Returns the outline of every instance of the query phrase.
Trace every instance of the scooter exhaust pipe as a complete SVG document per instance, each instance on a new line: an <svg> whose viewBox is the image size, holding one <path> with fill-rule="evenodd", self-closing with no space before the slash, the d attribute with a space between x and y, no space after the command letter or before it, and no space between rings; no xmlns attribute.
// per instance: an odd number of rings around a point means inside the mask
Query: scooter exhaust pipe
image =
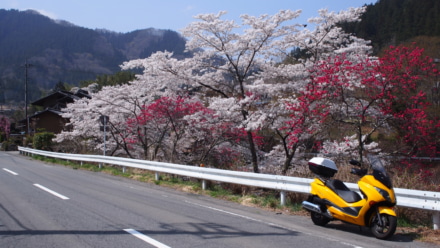
<svg viewBox="0 0 440 248"><path fill-rule="evenodd" d="M303 201L302 204L303 208L305 208L307 210L318 213L323 214L323 212L321 210L319 205L315 204L312 203L307 201Z"/></svg>
<svg viewBox="0 0 440 248"><path fill-rule="evenodd" d="M322 215L330 219L334 219L333 218L331 214L327 212L323 212L320 207L319 205L312 203L308 201L303 201L302 204L303 208L305 208L305 209Z"/></svg>

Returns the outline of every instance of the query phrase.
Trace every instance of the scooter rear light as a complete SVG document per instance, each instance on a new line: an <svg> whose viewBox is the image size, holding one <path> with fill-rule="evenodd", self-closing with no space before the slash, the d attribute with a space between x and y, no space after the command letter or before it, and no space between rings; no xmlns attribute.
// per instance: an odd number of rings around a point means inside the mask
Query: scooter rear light
<svg viewBox="0 0 440 248"><path fill-rule="evenodd" d="M374 201L370 201L369 203L370 207L378 203Z"/></svg>

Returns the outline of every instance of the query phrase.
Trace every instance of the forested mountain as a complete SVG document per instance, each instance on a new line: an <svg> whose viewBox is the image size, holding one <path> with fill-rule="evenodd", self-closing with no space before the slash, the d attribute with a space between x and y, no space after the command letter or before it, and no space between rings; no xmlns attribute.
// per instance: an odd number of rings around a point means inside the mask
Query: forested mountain
<svg viewBox="0 0 440 248"><path fill-rule="evenodd" d="M381 49L390 45L397 45L408 41L419 36L425 36L429 37L440 36L440 0L379 0L374 4L367 5L367 11L364 13L360 22L353 24L346 25L345 28L357 36L371 41L376 52L380 51Z"/></svg>
<svg viewBox="0 0 440 248"><path fill-rule="evenodd" d="M177 32L169 30L158 30L153 28L133 31L128 33L119 33L103 30L94 30L76 26L65 21L55 21L34 11L0 10L0 104L23 101L23 93L25 78L25 66L26 61L33 66L28 68L29 87L29 100L35 100L41 97L41 91L47 91L53 88L58 82L63 82L73 85L85 80L94 80L98 75L113 74L120 70L119 66L122 62L138 58L145 58L155 51L164 50L173 51L176 57L184 57L185 40ZM406 42L417 41L418 45L426 49L431 57L440 58L440 0L379 0L374 4L368 5L367 10L362 17L362 21L343 25L344 29L364 39L371 40L376 54L389 45L396 45Z"/></svg>
<svg viewBox="0 0 440 248"><path fill-rule="evenodd" d="M0 9L0 104L22 101L25 78L25 62L31 65L28 69L28 76L29 100L35 100L42 96L40 90L49 90L60 81L76 86L81 80L93 80L99 75L112 74L120 70L119 65L125 61L138 58L147 57L152 53L161 50L173 51L176 56L184 56L185 39L176 32L169 30L146 29L125 33L118 33L102 30L94 30L76 26L64 21L55 21L34 11L24 11Z"/></svg>

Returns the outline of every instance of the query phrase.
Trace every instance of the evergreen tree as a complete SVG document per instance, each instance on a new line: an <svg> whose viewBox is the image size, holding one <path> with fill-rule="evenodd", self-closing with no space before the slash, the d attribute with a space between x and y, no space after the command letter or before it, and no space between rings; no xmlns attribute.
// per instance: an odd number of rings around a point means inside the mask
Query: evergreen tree
<svg viewBox="0 0 440 248"><path fill-rule="evenodd" d="M362 21L358 23L345 23L340 25L347 31L353 33L359 37L372 41L375 54L391 45L398 45L412 38L419 36L440 36L440 1L436 0L426 0L422 1L412 0L380 0L373 4L367 5L367 10L361 17Z"/></svg>

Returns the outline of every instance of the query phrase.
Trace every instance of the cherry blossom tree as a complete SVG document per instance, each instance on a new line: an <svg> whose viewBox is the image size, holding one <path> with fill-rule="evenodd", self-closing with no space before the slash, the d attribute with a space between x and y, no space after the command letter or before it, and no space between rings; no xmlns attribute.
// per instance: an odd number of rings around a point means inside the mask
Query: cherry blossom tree
<svg viewBox="0 0 440 248"><path fill-rule="evenodd" d="M205 163L209 161L213 162L216 167L229 167L224 165L231 162L229 161L240 154L235 153L232 147L236 147L245 136L244 129L236 129L234 124L223 119L212 110L205 107L199 100L186 97L176 96L178 97L162 97L142 107L141 113L135 118L129 118L127 122L131 135L128 139L130 144L141 146L146 154L150 153L149 159L158 160L158 154L161 153L161 159L167 158L173 162L182 162L192 164L198 164Z"/></svg>
<svg viewBox="0 0 440 248"><path fill-rule="evenodd" d="M61 143L65 143L68 141L77 143L82 149L89 150L99 150L103 151L104 145L103 132L99 130L101 124L99 120L100 116L104 115L109 116L109 131L107 132L106 147L110 152L107 154L114 155L122 155L134 158L139 158L139 151L130 149L126 138L130 135L127 131L126 124L126 120L135 116L140 112L141 108L145 103L153 100L154 96L149 93L157 91L136 81L129 84L104 87L101 91L91 94L92 99L83 98L68 105L64 112L63 117L71 120L65 130L56 136L55 141Z"/></svg>
<svg viewBox="0 0 440 248"><path fill-rule="evenodd" d="M365 137L362 137L362 139L358 139L357 134L353 134L355 135L343 137L340 142L336 140L330 141L332 140L325 140L320 148L320 152L325 155L330 156L342 156L346 160L347 157L360 157L359 150L359 140L365 140ZM370 153L378 153L382 151L378 146L380 145L376 142L372 142L363 145L363 148Z"/></svg>
<svg viewBox="0 0 440 248"><path fill-rule="evenodd" d="M168 157L171 162L176 162L175 158L178 154L178 150L183 150L187 148L182 142L189 124L187 120L184 117L195 113L204 110L204 106L198 101L190 101L190 99L182 97L173 98L167 97L162 97L157 100L149 104L142 107L141 112L136 118L129 118L127 122L128 125L131 129L131 133L135 135L131 142L139 140L147 153L150 145L151 146L155 147L152 155L152 159L156 159L159 148L164 153L164 157ZM170 147L163 147L168 145Z"/></svg>
<svg viewBox="0 0 440 248"><path fill-rule="evenodd" d="M79 136L82 143L93 149L100 150L104 148L103 133L99 131L99 117L104 114L110 117L110 129L106 144L111 154L146 159L160 159L195 164L214 161L218 164L227 164L240 159L252 165L253 171L259 172L259 163L281 167L284 175L295 162L295 156L309 148L312 141L321 140L326 154L339 151L346 153L355 149L360 158L365 150L377 150L377 144L371 141L372 134L380 131L398 133L407 154L420 154L420 150L428 150L435 154L435 144L440 122L427 114L425 96L416 86L437 73L429 59L421 57L421 49L393 48L381 58L369 57L370 47L368 42L343 32L338 23L358 21L363 8L352 9L336 13L320 9L318 17L309 19L307 24L290 24L300 15L300 11L283 10L272 16L264 15L257 17L242 15L240 24L222 18L226 12L198 15L196 21L183 30L182 34L187 38L187 49L193 56L189 58L178 60L168 51L153 53L150 57L124 62L122 69L141 68L142 72L130 84L108 87L92 94L92 99L81 99L68 106L63 117L70 118L70 129L56 136L57 141L76 140ZM271 144L262 144L258 133L274 139ZM301 56L292 56L292 51L299 51ZM331 133L340 126L336 137Z"/></svg>
<svg viewBox="0 0 440 248"><path fill-rule="evenodd" d="M203 14L195 17L200 20L191 24L182 31L183 35L188 38L187 50L192 51L195 56L182 60L176 60L169 52L158 52L148 58L125 62L122 69L143 68L143 76L153 76L167 82L166 91L181 91L183 84L196 95L207 102L210 108L229 116L229 119L239 120L237 128L244 128L247 133L248 147L254 172L258 172L258 150L253 133L267 125L268 116L274 130L282 130L289 115L283 112L286 102L296 101L297 93L301 91L309 81L308 69L321 58L334 53L351 53L366 54L370 48L365 41L344 33L336 24L346 21L357 21L364 9L360 8L335 13L324 10L319 11L320 17L310 19L309 23L314 29L308 30L304 24L286 24L300 15L301 11L283 10L272 16L264 15L257 17L241 15L242 23L237 25L234 21L220 19L226 12L215 14ZM293 48L299 48L307 52L307 57L290 64L281 64L275 60L285 57ZM289 149L295 149L295 146L289 145ZM287 159L294 151L286 155Z"/></svg>

